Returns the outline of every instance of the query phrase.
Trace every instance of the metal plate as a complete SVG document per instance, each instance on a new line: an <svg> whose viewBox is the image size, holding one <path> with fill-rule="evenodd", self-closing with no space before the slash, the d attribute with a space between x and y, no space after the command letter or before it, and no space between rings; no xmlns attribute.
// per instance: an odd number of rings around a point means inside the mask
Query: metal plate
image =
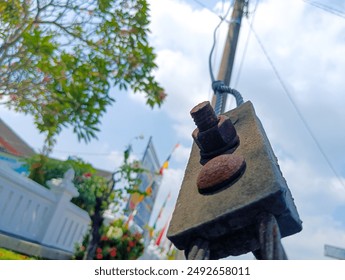
<svg viewBox="0 0 345 280"><path fill-rule="evenodd" d="M300 219L291 194L283 177L272 149L260 121L257 117L251 102L247 102L231 111L224 114L232 119L236 119L235 127L240 139L240 144L233 154L244 155L247 167L241 178L230 187L211 194L199 194L196 184L197 177L202 167L199 162L200 158L199 150L194 142L190 157L167 235L177 248L183 250L187 249L191 241L199 237L211 241L211 250L221 252L216 257L224 257L228 255L237 255L258 249L259 244L257 233L257 218L259 214L265 212L271 213L277 218L282 237L298 233L302 228L302 223Z"/></svg>

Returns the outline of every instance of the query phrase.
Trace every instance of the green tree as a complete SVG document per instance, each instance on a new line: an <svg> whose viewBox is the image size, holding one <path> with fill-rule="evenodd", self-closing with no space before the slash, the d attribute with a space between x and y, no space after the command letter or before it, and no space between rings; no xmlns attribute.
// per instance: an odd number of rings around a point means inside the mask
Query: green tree
<svg viewBox="0 0 345 280"><path fill-rule="evenodd" d="M124 152L124 159L122 165L112 174L111 178L105 178L97 175L96 170L89 164L78 158L70 159L63 161L48 158L44 155L36 155L26 160L28 166L30 171L29 178L48 188L46 182L54 178L62 178L64 174L69 168L73 168L75 172L74 183L79 192L79 196L72 199L73 203L88 212L91 219L91 225L86 244L87 244L84 256L85 259L93 259L101 241L102 230L104 219L104 213L112 203L114 211L120 211L120 207L125 195L133 193L138 193L145 196L147 194L138 190L137 188L140 182L137 176L145 171L137 160L130 160L131 146L128 146Z"/></svg>
<svg viewBox="0 0 345 280"><path fill-rule="evenodd" d="M49 152L62 128L71 126L79 139L87 142L96 137L99 122L107 107L115 101L109 91L111 87L145 93L148 106L152 107L156 105L160 106L166 95L155 79L152 72L156 68L154 51L148 42L149 7L146 0L0 0L0 96L2 103L19 112L32 115L38 130L46 135L45 152Z"/></svg>
<svg viewBox="0 0 345 280"><path fill-rule="evenodd" d="M91 184L95 186L95 199L89 210L92 226L89 238L88 245L86 249L85 259L92 259L95 257L96 251L101 241L102 227L104 220L104 211L108 209L111 203L117 204L123 200L123 193L138 193L146 196L147 194L138 190L137 187L141 182L138 178L138 174L145 172L138 161L130 161L131 145L124 152L124 161L120 168L113 172L111 180L107 182L102 182L101 177L91 177L90 180L97 180L96 184L91 181ZM122 188L118 188L119 184L123 184Z"/></svg>
<svg viewBox="0 0 345 280"><path fill-rule="evenodd" d="M103 225L101 231L102 233L101 240L96 249L96 253L93 259L98 260L131 260L138 259L142 254L144 250L143 237L139 232L132 232L129 228L127 224L121 219L116 219L108 225ZM87 246L88 236L86 236L81 244L77 244L74 259L84 259Z"/></svg>

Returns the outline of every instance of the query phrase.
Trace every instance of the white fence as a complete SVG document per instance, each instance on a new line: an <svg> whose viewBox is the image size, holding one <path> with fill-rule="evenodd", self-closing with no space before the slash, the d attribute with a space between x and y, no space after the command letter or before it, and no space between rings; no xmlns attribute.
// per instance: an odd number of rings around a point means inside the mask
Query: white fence
<svg viewBox="0 0 345 280"><path fill-rule="evenodd" d="M79 194L71 182L74 175L73 171L69 170L62 179L51 182L51 191L45 188L33 181L13 171L7 167L0 164L0 231L45 245L71 252L73 252L75 243L81 242L90 222L90 218L87 212L81 209L70 202L71 198Z"/></svg>

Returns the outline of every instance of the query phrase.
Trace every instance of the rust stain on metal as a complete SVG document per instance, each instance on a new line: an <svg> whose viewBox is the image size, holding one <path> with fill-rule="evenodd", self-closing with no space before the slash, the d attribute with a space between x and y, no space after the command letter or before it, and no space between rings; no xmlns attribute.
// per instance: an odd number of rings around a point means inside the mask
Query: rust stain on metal
<svg viewBox="0 0 345 280"><path fill-rule="evenodd" d="M239 155L229 154L225 154L216 157L206 163L201 170L198 176L197 181L197 186L200 193L207 193L216 191L225 186L229 186L239 178L243 173L245 169L246 164L243 156Z"/></svg>
<svg viewBox="0 0 345 280"><path fill-rule="evenodd" d="M200 157L201 155L200 163L204 164L211 159L226 152L233 152L239 143L239 138L233 124L229 118L223 115L217 117L209 101L206 101L199 104L192 109L190 113L193 118L197 128L193 131L192 136L196 143L200 149Z"/></svg>
<svg viewBox="0 0 345 280"><path fill-rule="evenodd" d="M234 124L241 143L235 149L232 155L242 155L245 159L245 172L235 182L231 182L229 187L225 184L220 191L212 191L208 194L201 194L197 185L197 180L201 170L207 165L200 165L200 150L195 142L193 146L182 184L167 234L169 240L180 250L189 251L192 244L199 238L209 242L210 259L217 259L226 257L230 255L236 256L250 252L256 252L263 258L261 240L258 236L258 224L261 220L257 217L262 213L270 213L275 217L282 238L296 233L302 230L302 222L299 217L293 198L280 169L278 163L263 127L255 112L252 103L248 101L225 114ZM264 233L268 227L264 227L260 232ZM264 253L270 248L264 249ZM217 174L212 175L217 178Z"/></svg>
<svg viewBox="0 0 345 280"><path fill-rule="evenodd" d="M204 131L214 126L217 126L218 120L218 119L209 101L205 101L195 106L190 112L191 115L196 125L200 131Z"/></svg>

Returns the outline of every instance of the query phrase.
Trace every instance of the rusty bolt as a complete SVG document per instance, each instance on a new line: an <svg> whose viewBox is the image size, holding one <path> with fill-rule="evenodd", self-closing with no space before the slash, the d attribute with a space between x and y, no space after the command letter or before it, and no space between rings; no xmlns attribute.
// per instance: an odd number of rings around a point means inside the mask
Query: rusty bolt
<svg viewBox="0 0 345 280"><path fill-rule="evenodd" d="M218 119L209 101L204 101L193 108L190 113L195 123L199 130L200 131L204 131L214 126L217 126L218 120Z"/></svg>
<svg viewBox="0 0 345 280"><path fill-rule="evenodd" d="M223 115L217 117L213 109L208 101L206 101L199 104L192 109L190 113L197 127L193 132L192 136L199 148L201 157L200 162L201 164L205 164L209 160L217 156L226 152L232 152L239 142L239 139L235 129L230 119Z"/></svg>
<svg viewBox="0 0 345 280"><path fill-rule="evenodd" d="M216 191L226 186L230 186L239 179L244 172L246 165L245 161L243 156L239 155L231 154L225 154L216 157L207 162L203 167L200 172L197 179L197 186L200 193L208 193Z"/></svg>

